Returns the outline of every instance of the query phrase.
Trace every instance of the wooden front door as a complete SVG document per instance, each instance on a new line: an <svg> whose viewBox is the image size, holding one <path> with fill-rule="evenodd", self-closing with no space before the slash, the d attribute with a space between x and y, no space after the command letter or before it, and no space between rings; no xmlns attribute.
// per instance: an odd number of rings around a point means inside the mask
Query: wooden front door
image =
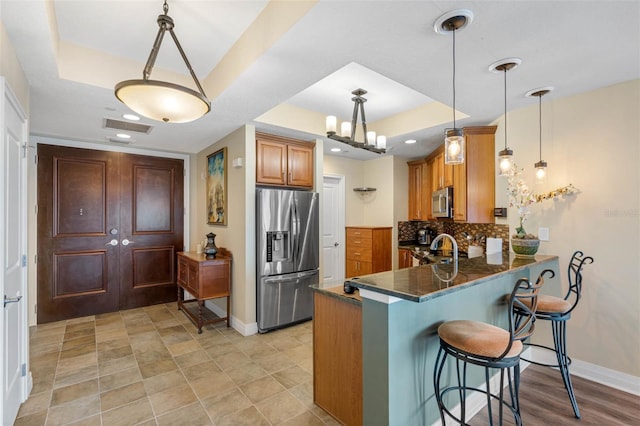
<svg viewBox="0 0 640 426"><path fill-rule="evenodd" d="M40 144L38 150L38 321L42 323L148 305L176 300L175 271L176 252L183 249L183 161L179 160Z"/></svg>

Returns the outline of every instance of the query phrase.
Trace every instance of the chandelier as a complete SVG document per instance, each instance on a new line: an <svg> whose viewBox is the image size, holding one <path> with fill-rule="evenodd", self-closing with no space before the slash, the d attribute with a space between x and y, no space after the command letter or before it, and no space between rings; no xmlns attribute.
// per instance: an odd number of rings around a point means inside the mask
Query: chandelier
<svg viewBox="0 0 640 426"><path fill-rule="evenodd" d="M163 6L164 14L159 15L157 19L159 29L144 70L142 79L128 80L115 84L115 96L132 110L150 119L167 122L178 123L186 123L197 119L205 115L211 110L211 106L174 32L174 20L168 16L168 5L166 0ZM149 79L166 30L170 33L198 89L198 92L183 86L168 82Z"/></svg>
<svg viewBox="0 0 640 426"><path fill-rule="evenodd" d="M326 121L326 130L328 138L347 144L353 147L363 149L380 154L386 153L386 137L382 135L378 135L373 131L367 131L366 121L364 109L364 103L368 99L361 97L368 92L360 88L350 92L355 96L351 99L354 103L353 115L351 122L342 122L340 135L337 134L337 120L336 116L327 116ZM363 134L365 138L365 142L359 142L355 140L356 128L359 111L361 116Z"/></svg>

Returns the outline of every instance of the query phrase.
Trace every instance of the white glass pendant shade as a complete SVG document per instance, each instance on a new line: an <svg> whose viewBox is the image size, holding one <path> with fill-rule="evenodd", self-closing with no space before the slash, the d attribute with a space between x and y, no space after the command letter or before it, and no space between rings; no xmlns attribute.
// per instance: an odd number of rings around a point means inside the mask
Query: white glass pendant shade
<svg viewBox="0 0 640 426"><path fill-rule="evenodd" d="M162 81L148 80L127 80L117 84L115 88L115 96L135 112L148 118L159 121L175 123L185 123L193 121L208 113L211 109L210 102L199 93L186 87Z"/></svg>
<svg viewBox="0 0 640 426"><path fill-rule="evenodd" d="M447 130L445 140L445 164L460 164L464 163L465 151L465 140L463 134L462 129L455 128Z"/></svg>
<svg viewBox="0 0 640 426"><path fill-rule="evenodd" d="M512 165L512 161L513 151L507 148L508 149L503 150L499 152L499 167L500 171L499 176L508 176L510 172Z"/></svg>

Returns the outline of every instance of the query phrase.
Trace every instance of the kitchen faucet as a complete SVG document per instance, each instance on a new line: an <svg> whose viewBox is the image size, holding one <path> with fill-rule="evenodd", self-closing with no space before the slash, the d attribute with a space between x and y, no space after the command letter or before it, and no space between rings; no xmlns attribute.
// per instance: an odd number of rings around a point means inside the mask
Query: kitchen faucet
<svg viewBox="0 0 640 426"><path fill-rule="evenodd" d="M437 248L438 242L442 239L446 237L447 238L452 242L453 248L453 258L454 262L458 263L458 246L456 241L451 235L444 233L443 234L439 234L432 242L430 246L431 251L432 250L436 250Z"/></svg>

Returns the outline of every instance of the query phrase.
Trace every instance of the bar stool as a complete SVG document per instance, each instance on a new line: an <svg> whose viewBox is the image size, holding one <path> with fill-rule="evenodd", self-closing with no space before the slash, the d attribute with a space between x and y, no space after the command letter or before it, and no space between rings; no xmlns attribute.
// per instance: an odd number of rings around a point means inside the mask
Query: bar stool
<svg viewBox="0 0 640 426"><path fill-rule="evenodd" d="M466 410L465 403L468 389L486 394L489 421L493 426L493 420L491 403L492 398L499 401L499 425L503 420L503 406L509 407L514 417L516 425L522 425L518 395L520 377L519 356L523 348L522 341L532 335L535 327L535 310L537 306L538 292L544 282L544 274L554 272L546 269L540 275L534 285L524 277L517 281L508 299L508 330L481 322L462 320L447 321L439 326L438 333L440 340L440 347L437 357L434 372L434 389L442 423L446 425L445 414L461 425L466 425ZM467 367L468 363L484 367L486 390L467 386ZM440 384L446 360L449 355L456 357L456 370L457 384L441 390ZM461 410L460 418L456 417L444 404L443 399L446 394L458 390ZM498 395L491 394L489 368L500 369L500 387ZM507 372L510 398L510 405L504 399L504 378L505 368ZM522 313L516 323L515 306ZM513 380L510 372L513 367Z"/></svg>
<svg viewBox="0 0 640 426"><path fill-rule="evenodd" d="M581 418L574 392L569 371L571 360L567 354L566 333L566 322L571 318L571 313L576 307L581 297L582 285L582 270L585 264L593 264L593 258L589 256L584 256L583 252L577 250L572 256L568 266L568 276L569 288L564 298L560 298L547 295L539 295L535 316L539 320L547 320L552 322L552 331L554 344L553 348L542 345L530 343L525 343L525 345L538 347L555 352L558 364L549 364L523 359L528 362L542 366L559 368L564 384L569 396L573 409L576 418ZM517 308L515 313L520 314Z"/></svg>

